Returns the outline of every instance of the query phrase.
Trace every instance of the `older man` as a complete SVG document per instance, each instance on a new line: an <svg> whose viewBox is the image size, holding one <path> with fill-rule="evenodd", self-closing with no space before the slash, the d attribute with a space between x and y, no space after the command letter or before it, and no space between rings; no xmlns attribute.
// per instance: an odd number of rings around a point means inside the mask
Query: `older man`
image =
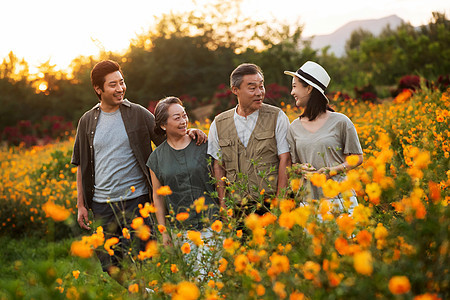
<svg viewBox="0 0 450 300"><path fill-rule="evenodd" d="M286 167L290 166L290 154L286 136L289 125L289 121L286 115L281 109L263 103L265 96L264 77L262 71L257 65L246 63L240 65L231 73L230 80L231 91L237 96L238 105L234 108L219 114L214 120L210 127L208 152L214 159L214 175L218 182L218 196L222 207L226 207L224 200L225 192L225 182L221 179L225 177L231 182L242 183L246 188L242 191L249 202L244 208L245 212L256 211L263 212L267 210L259 200L263 197L270 197L281 191L287 184ZM238 176L239 172L246 176Z"/></svg>

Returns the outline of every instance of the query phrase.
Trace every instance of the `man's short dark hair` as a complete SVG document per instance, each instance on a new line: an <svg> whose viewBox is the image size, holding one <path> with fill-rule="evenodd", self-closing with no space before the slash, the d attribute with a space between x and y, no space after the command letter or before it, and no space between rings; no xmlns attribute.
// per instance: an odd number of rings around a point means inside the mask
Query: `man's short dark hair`
<svg viewBox="0 0 450 300"><path fill-rule="evenodd" d="M91 81L93 88L94 86L94 91L99 99L101 99L100 95L95 91L95 87L97 86L103 91L104 91L104 87L105 79L106 75L107 75L114 72L119 71L123 78L123 74L120 66L117 62L110 60L105 60L96 64L91 71Z"/></svg>
<svg viewBox="0 0 450 300"><path fill-rule="evenodd" d="M250 63L243 63L234 69L230 76L230 88L235 87L240 88L241 83L242 85L243 77L246 75L250 75L259 74L264 78L263 72L262 71L260 67L254 64Z"/></svg>

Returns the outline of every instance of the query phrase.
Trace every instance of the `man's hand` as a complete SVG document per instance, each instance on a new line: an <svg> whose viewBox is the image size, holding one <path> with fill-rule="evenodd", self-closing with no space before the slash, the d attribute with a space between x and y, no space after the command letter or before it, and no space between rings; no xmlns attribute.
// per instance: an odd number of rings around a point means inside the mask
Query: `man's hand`
<svg viewBox="0 0 450 300"><path fill-rule="evenodd" d="M196 144L199 145L200 145L207 142L208 136L202 131L198 129L189 129L188 128L187 133L192 139L197 140Z"/></svg>
<svg viewBox="0 0 450 300"><path fill-rule="evenodd" d="M84 206L78 208L78 216L77 220L79 224L80 227L86 230L90 230L91 229L89 225L88 211Z"/></svg>

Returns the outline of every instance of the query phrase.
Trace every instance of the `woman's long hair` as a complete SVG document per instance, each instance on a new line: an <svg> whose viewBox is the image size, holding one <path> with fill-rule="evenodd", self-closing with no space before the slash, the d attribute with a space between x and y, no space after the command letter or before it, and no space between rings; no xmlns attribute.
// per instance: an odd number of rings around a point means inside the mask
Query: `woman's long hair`
<svg viewBox="0 0 450 300"><path fill-rule="evenodd" d="M311 121L315 120L321 113L325 113L327 109L328 110L334 112L334 111L329 105L327 100L324 96L320 91L313 87L310 97L306 106L302 114L299 118L307 117ZM301 84L306 88L309 84L297 77Z"/></svg>

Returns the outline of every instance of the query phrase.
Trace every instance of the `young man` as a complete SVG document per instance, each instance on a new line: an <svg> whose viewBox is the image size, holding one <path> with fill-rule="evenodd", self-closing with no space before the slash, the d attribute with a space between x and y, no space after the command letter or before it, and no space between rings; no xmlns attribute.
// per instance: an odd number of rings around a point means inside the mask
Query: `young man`
<svg viewBox="0 0 450 300"><path fill-rule="evenodd" d="M263 73L257 65L245 63L240 65L231 73L230 80L231 91L237 96L238 103L237 107L222 113L218 115L210 126L208 152L214 159L214 175L218 182L218 195L220 203L224 208L225 182L221 180L224 176L231 182L239 181L238 172L248 176L247 188L244 192L249 201L249 206L256 204L257 200L261 195L272 196L281 191L287 184L287 178L286 167L290 165L290 154L286 136L289 125L288 117L281 109L263 103L265 93ZM265 179L258 175L264 174ZM258 210L264 213L264 208Z"/></svg>
<svg viewBox="0 0 450 300"><path fill-rule="evenodd" d="M130 225L132 220L139 215L138 205L151 201L151 184L149 170L145 164L152 151L151 141L158 145L165 139L165 135L158 135L154 133L155 121L153 114L140 105L132 103L125 98L126 86L121 68L115 61L105 60L95 65L91 72L91 83L100 102L83 115L79 120L72 158L72 164L77 165L77 192L78 222L80 227L89 230L88 210L92 209L94 217L104 229L105 239L112 237L118 237L121 243L120 249L115 250L113 257L101 250L96 252L103 270L111 275L121 265L121 261L128 252L130 245L128 239L124 238L122 229ZM199 142L203 142L207 137L203 132L197 130L189 133L194 139L197 134ZM145 250L145 241L138 240L140 250ZM145 223L150 227L150 219L146 218ZM122 278L114 278L120 282ZM126 220L122 219L125 214Z"/></svg>

